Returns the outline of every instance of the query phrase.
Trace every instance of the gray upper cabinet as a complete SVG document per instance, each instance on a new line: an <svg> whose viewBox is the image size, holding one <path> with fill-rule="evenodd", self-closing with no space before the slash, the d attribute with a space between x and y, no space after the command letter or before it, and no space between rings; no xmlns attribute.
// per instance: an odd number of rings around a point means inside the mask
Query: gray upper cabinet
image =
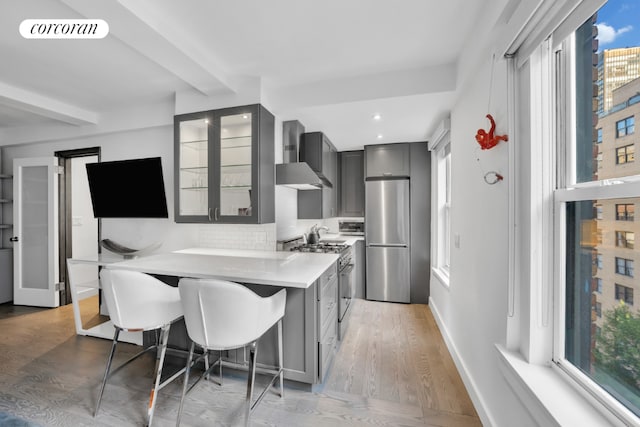
<svg viewBox="0 0 640 427"><path fill-rule="evenodd" d="M328 181L332 187L336 188L337 180L337 151L329 139L321 132L312 132L302 134L300 145L300 161L305 162L317 173Z"/></svg>
<svg viewBox="0 0 640 427"><path fill-rule="evenodd" d="M343 217L364 217L365 203L364 164L364 151L348 151L339 153L340 184L339 205L339 215Z"/></svg>
<svg viewBox="0 0 640 427"><path fill-rule="evenodd" d="M338 168L338 154L335 148L328 138L322 132L311 132L302 134L300 145L300 162L306 162L323 179L324 185L321 190L310 190L298 191L298 219L319 219L335 217L338 215L338 189L339 185Z"/></svg>
<svg viewBox="0 0 640 427"><path fill-rule="evenodd" d="M275 221L275 201L274 116L259 104L174 116L175 200L175 221L186 223L269 223Z"/></svg>
<svg viewBox="0 0 640 427"><path fill-rule="evenodd" d="M365 168L366 178L379 177L402 176L410 176L410 145L406 143L390 144L365 146Z"/></svg>

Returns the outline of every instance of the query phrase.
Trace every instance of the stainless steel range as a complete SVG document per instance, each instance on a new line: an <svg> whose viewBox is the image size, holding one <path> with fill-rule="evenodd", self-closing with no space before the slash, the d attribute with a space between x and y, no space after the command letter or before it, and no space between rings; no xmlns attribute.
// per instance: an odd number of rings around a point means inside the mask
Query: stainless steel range
<svg viewBox="0 0 640 427"><path fill-rule="evenodd" d="M350 312L349 308L353 298L355 297L355 272L353 262L353 256L351 246L340 243L323 241L313 244L303 243L303 238L297 239L298 238L278 243L278 250L285 250L309 253L330 253L339 255L338 264L338 290L339 294L338 303L338 317L339 339L341 340L346 332L347 324Z"/></svg>

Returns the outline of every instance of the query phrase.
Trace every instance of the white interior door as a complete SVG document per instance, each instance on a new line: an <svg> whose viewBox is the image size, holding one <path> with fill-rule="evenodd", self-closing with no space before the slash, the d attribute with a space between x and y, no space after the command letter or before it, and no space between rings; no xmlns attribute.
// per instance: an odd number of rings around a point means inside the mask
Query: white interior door
<svg viewBox="0 0 640 427"><path fill-rule="evenodd" d="M44 158L26 158L14 160L14 238L14 304L47 307L59 307L59 293L57 289L58 272L58 161L53 156Z"/></svg>

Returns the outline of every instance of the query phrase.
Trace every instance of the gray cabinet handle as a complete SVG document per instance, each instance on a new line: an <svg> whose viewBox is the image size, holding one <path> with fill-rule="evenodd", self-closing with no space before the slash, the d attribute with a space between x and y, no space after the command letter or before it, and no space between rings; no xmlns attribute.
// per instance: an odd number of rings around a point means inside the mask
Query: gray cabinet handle
<svg viewBox="0 0 640 427"><path fill-rule="evenodd" d="M19 240L17 236L12 236L14 237L9 238L9 241L14 242L18 242L18 240Z"/></svg>

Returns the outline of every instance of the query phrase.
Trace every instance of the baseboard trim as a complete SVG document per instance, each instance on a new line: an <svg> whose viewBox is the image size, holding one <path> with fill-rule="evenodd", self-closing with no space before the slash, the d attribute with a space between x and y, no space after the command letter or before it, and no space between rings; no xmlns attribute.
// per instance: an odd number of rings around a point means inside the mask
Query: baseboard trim
<svg viewBox="0 0 640 427"><path fill-rule="evenodd" d="M481 421L484 426L495 426L496 424L488 408L467 368L450 336L449 332L444 323L433 299L429 297L429 307L440 330L442 336L456 366L469 395Z"/></svg>

